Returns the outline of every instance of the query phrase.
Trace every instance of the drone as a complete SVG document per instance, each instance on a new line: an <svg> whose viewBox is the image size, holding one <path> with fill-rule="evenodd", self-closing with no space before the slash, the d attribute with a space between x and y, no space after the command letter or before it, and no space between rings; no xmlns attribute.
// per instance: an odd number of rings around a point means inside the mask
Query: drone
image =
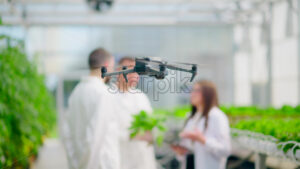
<svg viewBox="0 0 300 169"><path fill-rule="evenodd" d="M103 78L108 76L112 76L122 74L124 78L128 83L127 74L136 72L140 75L147 75L151 77L155 77L157 79L163 79L168 75L168 71L167 69L179 71L187 72L192 74L190 81L191 83L195 77L197 73L197 64L183 63L178 62L176 63L191 66L191 68L189 69L184 68L176 66L176 65L169 64L169 63L160 59L156 59L148 57L143 57L145 58L135 58L136 65L131 69L127 69L127 67L123 66L121 71L112 72L108 73L106 67L101 67L101 77Z"/></svg>

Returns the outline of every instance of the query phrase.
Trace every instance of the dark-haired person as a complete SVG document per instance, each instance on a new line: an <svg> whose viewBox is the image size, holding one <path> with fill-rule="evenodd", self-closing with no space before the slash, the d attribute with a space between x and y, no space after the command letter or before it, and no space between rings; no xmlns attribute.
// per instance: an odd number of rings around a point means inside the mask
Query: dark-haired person
<svg viewBox="0 0 300 169"><path fill-rule="evenodd" d="M218 98L216 88L212 82L203 80L195 83L192 90L190 99L192 106L192 110L191 114L186 123L185 127L181 133L182 141L181 146L173 146L173 149L179 154L186 154L189 150L193 152L194 156L194 169L225 169L226 165L227 158L230 154L231 147L230 138L230 129L228 119L226 115L218 107ZM187 148L188 150L184 149Z"/></svg>
<svg viewBox="0 0 300 169"><path fill-rule="evenodd" d="M139 75L136 73L131 73L127 75L128 82L126 82L122 74L118 76L116 86L117 84L118 91L115 95L117 102L116 106L119 126L119 131L121 136L120 139L121 165L121 169L156 169L156 164L154 150L153 145L149 144L152 140L152 135L150 131L146 131L144 135L140 135L132 139L130 137L130 133L128 129L130 127L133 120L133 115L138 114L142 109L148 113L152 113L152 108L150 103L147 97L143 92L136 88L139 80ZM118 62L120 67L126 66L129 70L135 66L135 60L129 57L124 57Z"/></svg>
<svg viewBox="0 0 300 169"><path fill-rule="evenodd" d="M68 104L68 110L62 115L61 124L61 135L67 155L69 167L71 169L120 169L120 163L118 126L116 122L115 114L113 109L114 105L112 96L108 91L108 89L104 82L106 80L101 78L101 72L100 67L105 66L111 69L115 63L112 55L102 48L98 48L90 53L88 61L90 70L89 76L82 78L80 82L71 93Z"/></svg>

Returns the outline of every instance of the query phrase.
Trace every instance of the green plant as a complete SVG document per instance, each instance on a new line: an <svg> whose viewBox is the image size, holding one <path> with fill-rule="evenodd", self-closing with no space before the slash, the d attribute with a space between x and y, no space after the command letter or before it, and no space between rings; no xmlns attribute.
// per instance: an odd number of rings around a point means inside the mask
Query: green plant
<svg viewBox="0 0 300 169"><path fill-rule="evenodd" d="M158 130L157 133L156 141L158 145L161 145L163 141L163 137L162 133L167 130L164 124L164 123L166 120L166 114L165 114L161 112L158 113L158 112L151 114L148 113L142 110L139 114L133 116L134 118L134 120L133 120L130 128L128 129L132 132L131 133L130 137L133 138L138 135L140 134L144 134L147 131L152 131L156 129Z"/></svg>
<svg viewBox="0 0 300 169"><path fill-rule="evenodd" d="M239 107L233 106L220 106L220 107L227 115L231 117L238 116L244 116L251 117L260 116L258 117L265 116L271 116L275 117L275 116L279 117L294 116L300 116L300 105L295 107L293 107L289 105L284 105L280 108L276 108L272 107L265 108L265 109L254 106L243 106Z"/></svg>
<svg viewBox="0 0 300 169"><path fill-rule="evenodd" d="M251 120L243 120L239 122L236 124L232 125L233 128L248 130L261 133L272 136L278 139L280 142L289 141L293 140L294 141L300 142L300 120L298 119L287 118L279 119L266 118L262 118L262 119L255 120L257 119Z"/></svg>
<svg viewBox="0 0 300 169"><path fill-rule="evenodd" d="M171 118L180 119L184 119L187 115L188 112L190 112L190 106L179 106L171 110L161 109L155 109L153 113L151 114L146 113L148 112L142 111L138 114L133 116L134 119L129 129L131 132L131 138L135 138L134 137L139 134L143 134L146 131L151 131L155 130L156 136L155 140L158 145L161 145L164 140L164 134L167 130L166 123L165 125L166 120Z"/></svg>
<svg viewBox="0 0 300 169"><path fill-rule="evenodd" d="M0 168L28 168L29 164L29 159L37 154L39 146L43 143L43 136L47 135L55 123L55 105L52 95L47 90L44 83L44 77L39 74L34 63L30 62L25 54L22 42L3 35L0 38L2 46L0 48L0 131Z"/></svg>

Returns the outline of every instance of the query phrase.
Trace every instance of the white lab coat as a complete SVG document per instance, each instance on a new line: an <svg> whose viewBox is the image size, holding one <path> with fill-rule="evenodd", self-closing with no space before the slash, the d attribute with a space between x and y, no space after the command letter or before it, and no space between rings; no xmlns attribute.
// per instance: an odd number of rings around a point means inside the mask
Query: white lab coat
<svg viewBox="0 0 300 169"><path fill-rule="evenodd" d="M70 97L69 100L68 110L63 115L61 121L61 129L62 139L67 155L70 169L120 169L119 138L118 128L114 111L114 105L112 96L108 91L107 86L97 77L89 76L83 78L75 88Z"/></svg>
<svg viewBox="0 0 300 169"><path fill-rule="evenodd" d="M231 149L230 136L230 129L228 119L226 115L217 107L213 107L210 111L208 117L208 125L206 130L204 132L205 121L205 117L201 118L201 113L196 113L193 118L188 121L183 131L190 131L196 128L203 132L205 136L206 140L205 146L198 142L193 142L188 139L183 139L181 143L184 146L189 149L194 153L195 157L195 169L225 169L226 165L227 158L230 154Z"/></svg>
<svg viewBox="0 0 300 169"><path fill-rule="evenodd" d="M130 133L129 128L133 119L132 115L138 114L142 110L146 111L147 113L151 113L152 111L151 105L146 95L137 89L131 89L127 92L120 92L118 91L115 95L115 99L117 99L116 104L119 125L119 129L121 134L120 144L121 160L121 169L156 169L156 164L154 150L153 146L146 142L132 139L130 139Z"/></svg>

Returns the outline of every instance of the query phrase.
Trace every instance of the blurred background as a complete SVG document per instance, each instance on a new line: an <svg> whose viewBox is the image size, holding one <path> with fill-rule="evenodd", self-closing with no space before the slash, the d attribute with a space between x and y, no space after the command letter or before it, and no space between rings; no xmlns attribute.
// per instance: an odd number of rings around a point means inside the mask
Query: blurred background
<svg viewBox="0 0 300 169"><path fill-rule="evenodd" d="M300 110L297 106L300 102L300 38L299 34L300 16L300 0L294 0L22 0L0 0L0 11L1 19L0 34L4 36L1 40L2 51L13 46L24 55L29 65L35 65L36 76L41 76L48 90L52 106L56 118L41 134L55 139L45 139L47 144L43 148L35 147L38 158L25 165L36 169L61 168L67 168L62 149L58 141L58 135L55 127L59 121L59 115L65 111L70 93L81 77L88 74L87 56L94 48L103 47L113 54L117 60L123 56L143 57L148 56L159 57L165 60L205 64L199 67L196 79L208 79L215 82L219 92L221 104L230 112L242 106L245 110L238 109L238 112L265 112L271 108L285 118L292 118L296 120L295 126L299 124ZM189 93L183 92L170 92L156 91L159 81L153 80L146 93L149 97L153 107L168 110L189 103ZM281 157L269 162L267 166L273 168L296 168L299 164L300 154L290 157ZM240 155L235 155L243 160L253 162L249 166L253 168L264 167L266 154L272 154L251 149L244 152L259 152L261 156L250 158ZM9 156L8 150L2 149L2 167L11 166L18 161L14 158L9 162L5 161ZM10 87L3 84L7 81L6 72L2 71L2 84L1 97L11 103L10 99L5 98L4 93ZM169 87L181 88L181 80L175 80ZM294 128L294 140L299 141L300 128ZM0 66L6 65L5 52L1 53ZM12 65L23 67L23 63L17 63L12 59ZM160 99L156 99L154 93L158 93ZM12 83L17 83L16 79L11 78ZM260 107L260 111L249 108ZM8 136L4 143L13 138ZM21 45L16 45L16 41L20 41ZM285 113L292 110L292 115ZM188 73L181 76L190 76ZM169 166L164 168L177 168ZM22 76L29 79L32 77Z"/></svg>

